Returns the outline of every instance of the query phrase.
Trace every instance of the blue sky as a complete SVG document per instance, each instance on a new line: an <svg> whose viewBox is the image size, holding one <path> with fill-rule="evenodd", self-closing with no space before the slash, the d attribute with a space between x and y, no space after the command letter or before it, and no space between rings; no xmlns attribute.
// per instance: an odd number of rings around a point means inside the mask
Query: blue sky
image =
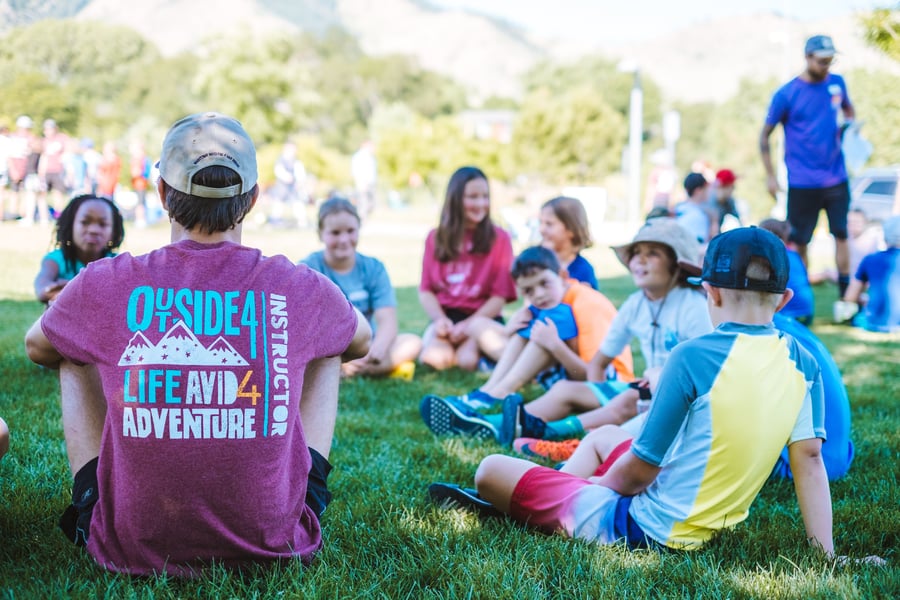
<svg viewBox="0 0 900 600"><path fill-rule="evenodd" d="M591 36L602 37L606 43L637 41L668 33L693 23L721 17L738 16L762 12L774 12L806 21L840 16L881 6L897 6L898 2L866 0L741 0L737 2L726 0L633 0L615 3L602 0L430 0L435 4L450 7L464 7L501 17L542 35L557 37L569 33L581 39Z"/></svg>

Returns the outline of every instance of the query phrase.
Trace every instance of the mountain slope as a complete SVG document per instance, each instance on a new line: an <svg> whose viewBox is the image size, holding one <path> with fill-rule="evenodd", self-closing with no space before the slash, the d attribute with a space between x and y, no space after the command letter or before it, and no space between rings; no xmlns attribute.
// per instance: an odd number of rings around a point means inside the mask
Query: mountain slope
<svg viewBox="0 0 900 600"><path fill-rule="evenodd" d="M692 101L721 101L733 95L741 78L786 80L803 68L802 44L807 36L817 33L829 33L840 51L837 72L860 67L900 74L900 65L866 46L854 15L817 22L801 22L767 12L699 23L649 42L604 46L602 39L539 40L514 25L495 17L436 7L425 0L219 0L215 3L192 0L144 0L138 3L124 3L119 0L0 0L0 30L42 18L64 18L80 8L77 17L128 25L156 44L164 55L197 48L205 38L219 34L264 35L274 30L322 32L330 27L340 27L353 34L367 54L401 53L415 56L424 67L451 76L468 88L474 101L493 95L517 97L520 93L519 77L539 60L554 57L571 61L575 48L633 60L641 70L659 84L668 99Z"/></svg>
<svg viewBox="0 0 900 600"><path fill-rule="evenodd" d="M318 32L333 26L342 27L354 35L366 52L374 54L400 53L416 56L424 67L450 75L468 87L476 96L515 95L519 92L518 78L544 53L513 29L487 17L458 11L444 11L413 0L304 0L299 2L288 0L220 0L214 4L187 0L145 0L124 8L120 0L94 0L78 14L78 19L92 19L129 25L157 44L162 52L169 55L196 47L204 38L221 33L248 32L261 36L274 29Z"/></svg>
<svg viewBox="0 0 900 600"><path fill-rule="evenodd" d="M769 13L760 13L737 19L720 19L694 25L652 42L605 49L605 53L636 61L644 71L660 85L668 97L689 101L722 101L732 96L737 91L740 78L760 80L772 78L782 82L798 74L804 67L803 45L809 36L824 33L832 36L839 53L835 67L836 73L858 68L887 71L900 75L900 65L864 44L860 27L853 16L810 22L802 22Z"/></svg>

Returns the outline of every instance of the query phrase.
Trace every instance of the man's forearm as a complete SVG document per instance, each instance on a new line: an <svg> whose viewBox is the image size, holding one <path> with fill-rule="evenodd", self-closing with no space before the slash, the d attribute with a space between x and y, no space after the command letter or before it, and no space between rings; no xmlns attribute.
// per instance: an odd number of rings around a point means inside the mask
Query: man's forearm
<svg viewBox="0 0 900 600"><path fill-rule="evenodd" d="M320 453L324 458L328 458L332 442L337 410L340 373L340 359L336 357L328 357L311 361L307 366L303 383L300 405L300 413L307 445Z"/></svg>
<svg viewBox="0 0 900 600"><path fill-rule="evenodd" d="M372 338L372 333L371 328L368 322L359 310L353 307L357 318L357 327L353 337L348 347L341 356L341 361L348 361L363 357L368 353Z"/></svg>
<svg viewBox="0 0 900 600"><path fill-rule="evenodd" d="M774 166L772 161L769 136L765 131L760 135L759 144L759 148L762 161L764 167L767 175L771 177L775 176Z"/></svg>

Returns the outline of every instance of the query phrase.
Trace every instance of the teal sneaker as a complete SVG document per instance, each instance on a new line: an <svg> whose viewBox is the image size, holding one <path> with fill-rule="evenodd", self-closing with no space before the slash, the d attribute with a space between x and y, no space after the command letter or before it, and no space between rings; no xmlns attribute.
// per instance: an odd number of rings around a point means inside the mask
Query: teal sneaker
<svg viewBox="0 0 900 600"><path fill-rule="evenodd" d="M507 396L503 399L502 410L502 419L497 438L499 443L504 446L509 447L515 438L522 437L522 416L524 412L524 401L521 395L516 392Z"/></svg>
<svg viewBox="0 0 900 600"><path fill-rule="evenodd" d="M479 413L456 401L452 398L443 398L433 395L425 395L420 404L420 413L425 423L431 431L437 435L464 435L484 439L498 439L498 430Z"/></svg>
<svg viewBox="0 0 900 600"><path fill-rule="evenodd" d="M447 398L457 403L465 406L475 411L488 409L492 408L501 403L502 400L486 393L477 388L467 393L459 396L448 396Z"/></svg>

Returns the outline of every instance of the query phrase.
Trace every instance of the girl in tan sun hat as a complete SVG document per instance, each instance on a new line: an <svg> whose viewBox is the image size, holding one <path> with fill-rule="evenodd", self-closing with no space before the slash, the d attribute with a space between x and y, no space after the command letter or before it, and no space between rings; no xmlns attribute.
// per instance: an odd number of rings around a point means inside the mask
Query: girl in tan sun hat
<svg viewBox="0 0 900 600"><path fill-rule="evenodd" d="M621 424L638 415L639 397L649 398L655 388L656 376L675 345L679 342L713 331L702 291L687 283L687 276L700 274L699 259L700 247L696 239L672 218L656 218L648 221L629 244L612 248L620 261L627 267L638 290L629 296L619 309L601 346L588 367L588 382L560 381L541 397L523 407L517 423L524 437L514 442L514 448L525 454L548 456L555 460L565 460L565 454L574 450L575 445L569 442L564 447L545 441L580 437L588 430L607 424ZM630 343L633 336L638 339L646 367L643 377L637 382L607 381L606 371L611 359Z"/></svg>

